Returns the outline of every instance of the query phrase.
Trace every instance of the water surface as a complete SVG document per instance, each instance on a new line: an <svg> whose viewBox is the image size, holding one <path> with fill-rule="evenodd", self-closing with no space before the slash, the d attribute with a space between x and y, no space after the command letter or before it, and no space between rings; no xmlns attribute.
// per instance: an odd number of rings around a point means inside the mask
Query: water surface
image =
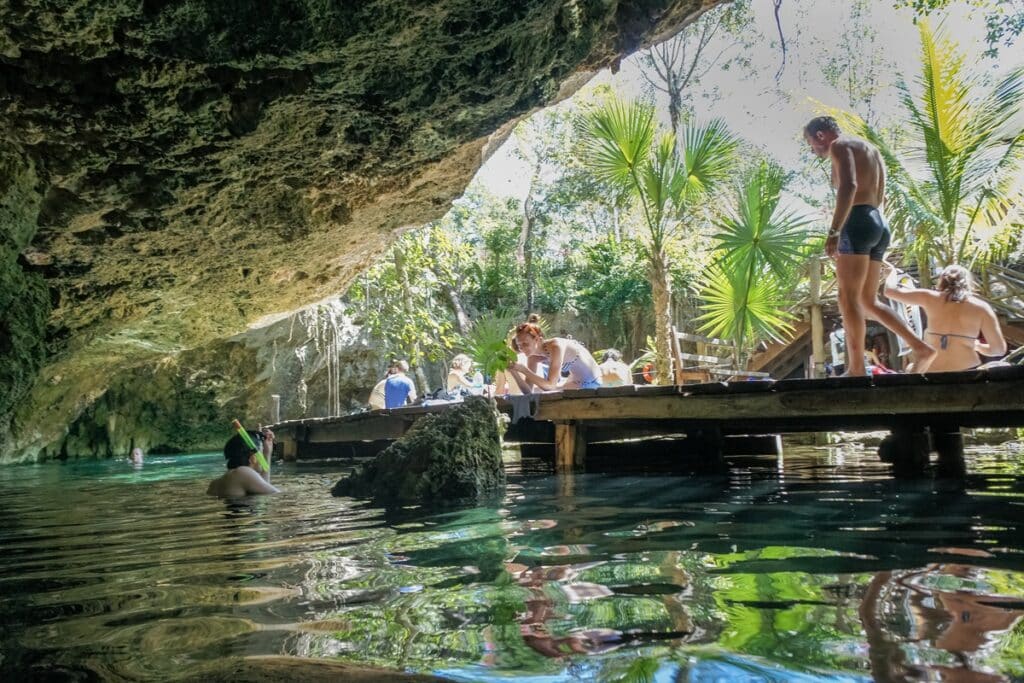
<svg viewBox="0 0 1024 683"><path fill-rule="evenodd" d="M986 681L1024 680L1024 452L1006 446L972 452L967 482L894 482L870 451L806 449L783 458L738 459L728 477L578 475L561 477L514 467L504 499L492 505L444 512L415 508L387 511L327 493L343 468L331 463L279 467L274 477L282 495L228 503L203 496L207 481L223 470L220 455L150 457L140 471L123 462L53 464L0 467L0 674L4 680L48 679L167 680L204 676L211 666L248 656L289 655L431 673L462 681L526 680L789 681L933 680Z"/></svg>

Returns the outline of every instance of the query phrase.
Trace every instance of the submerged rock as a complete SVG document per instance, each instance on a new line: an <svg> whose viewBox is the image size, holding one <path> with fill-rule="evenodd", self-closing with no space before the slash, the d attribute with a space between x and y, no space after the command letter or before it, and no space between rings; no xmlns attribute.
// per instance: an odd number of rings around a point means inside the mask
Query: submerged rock
<svg viewBox="0 0 1024 683"><path fill-rule="evenodd" d="M331 491L334 496L372 497L380 502L438 502L480 497L500 493L505 484L505 473L502 464L500 438L495 407L492 401L478 397L473 397L443 412L429 415L419 419L407 433L382 452L374 460L338 482Z"/></svg>

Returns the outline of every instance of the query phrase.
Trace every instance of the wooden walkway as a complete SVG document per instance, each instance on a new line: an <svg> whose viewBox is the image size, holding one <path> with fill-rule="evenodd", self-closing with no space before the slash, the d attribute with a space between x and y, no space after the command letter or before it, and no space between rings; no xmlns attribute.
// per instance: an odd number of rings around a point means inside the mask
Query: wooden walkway
<svg viewBox="0 0 1024 683"><path fill-rule="evenodd" d="M589 444L682 434L711 460L740 450L729 445L734 435L773 435L783 432L818 432L842 430L889 430L893 436L880 454L906 470L920 469L927 462L928 452L935 449L951 468L962 458L961 427L1024 427L1024 366L965 372L803 380L724 382L666 387L638 386L557 392L538 395L534 416L509 426L506 442L553 444L557 470L585 469ZM402 435L420 416L449 409L452 404L366 412L349 416L286 421L273 426L286 458L371 455ZM498 399L499 410L512 413L511 403Z"/></svg>

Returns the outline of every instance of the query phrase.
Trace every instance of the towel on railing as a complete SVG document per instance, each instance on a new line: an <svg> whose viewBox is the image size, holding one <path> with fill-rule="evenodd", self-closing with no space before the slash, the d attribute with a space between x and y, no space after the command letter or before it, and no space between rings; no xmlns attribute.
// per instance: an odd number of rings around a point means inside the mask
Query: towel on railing
<svg viewBox="0 0 1024 683"><path fill-rule="evenodd" d="M512 406L511 421L513 424L523 419L528 418L532 419L536 416L539 405L539 394L529 394L525 395L509 395L503 398Z"/></svg>

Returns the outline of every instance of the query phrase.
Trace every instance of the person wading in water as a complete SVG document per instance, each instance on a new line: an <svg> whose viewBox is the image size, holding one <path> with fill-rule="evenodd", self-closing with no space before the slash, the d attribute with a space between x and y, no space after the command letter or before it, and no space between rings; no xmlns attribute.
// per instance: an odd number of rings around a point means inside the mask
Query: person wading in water
<svg viewBox="0 0 1024 683"><path fill-rule="evenodd" d="M937 352L934 348L920 339L890 308L879 301L877 295L881 265L891 237L889 227L879 211L884 203L885 168L878 150L864 139L842 134L835 118L823 115L812 120L804 127L804 136L816 157L832 159L832 183L836 190L836 206L825 246L826 254L835 259L839 288L839 303L846 339L848 366L844 375L865 375L864 350L866 318L876 320L904 339L914 353L916 372L925 372Z"/></svg>

